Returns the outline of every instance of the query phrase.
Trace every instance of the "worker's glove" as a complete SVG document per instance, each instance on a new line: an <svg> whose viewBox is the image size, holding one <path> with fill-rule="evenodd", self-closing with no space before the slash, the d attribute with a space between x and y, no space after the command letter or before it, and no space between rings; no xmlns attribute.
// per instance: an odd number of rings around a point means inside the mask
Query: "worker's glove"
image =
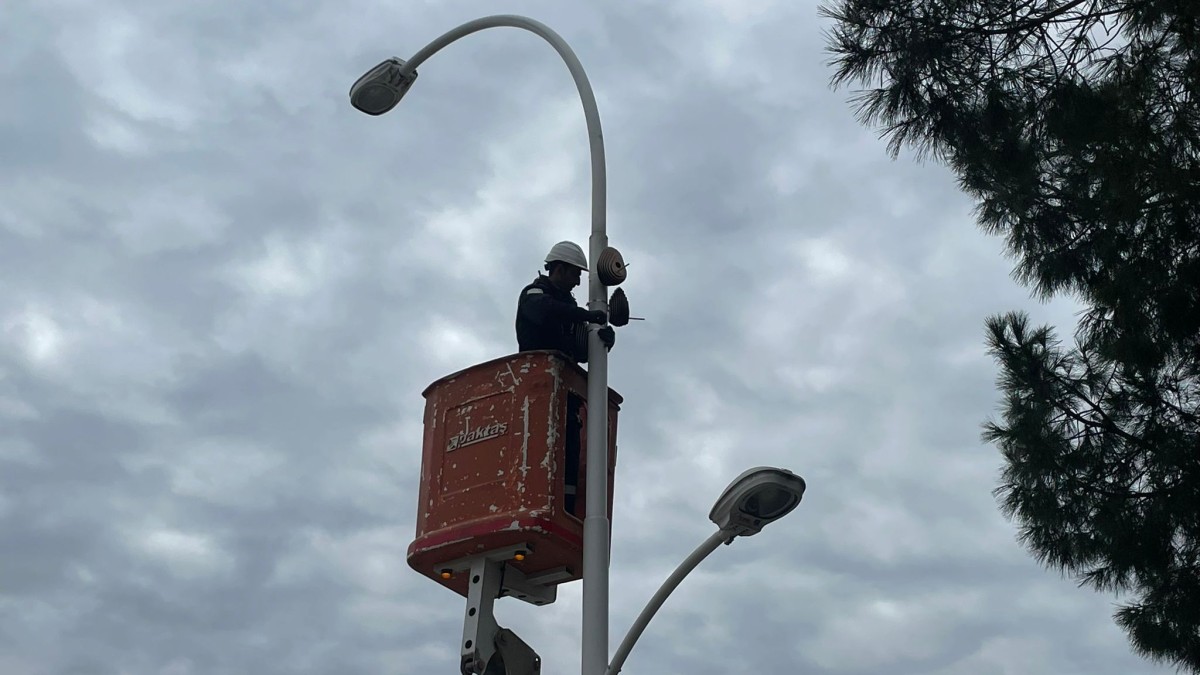
<svg viewBox="0 0 1200 675"><path fill-rule="evenodd" d="M611 350L615 343L615 330L610 326L605 326L598 330L598 335L606 348L606 350Z"/></svg>
<svg viewBox="0 0 1200 675"><path fill-rule="evenodd" d="M595 310L593 311L589 311L587 320L589 323L600 324L604 324L607 320L607 316L605 312L601 310Z"/></svg>

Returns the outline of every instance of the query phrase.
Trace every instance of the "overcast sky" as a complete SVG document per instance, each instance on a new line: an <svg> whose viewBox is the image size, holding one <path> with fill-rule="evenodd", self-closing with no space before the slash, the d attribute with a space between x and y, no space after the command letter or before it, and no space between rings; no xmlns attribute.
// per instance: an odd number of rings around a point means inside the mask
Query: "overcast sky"
<svg viewBox="0 0 1200 675"><path fill-rule="evenodd" d="M518 290L535 277L548 246L566 237L587 245L590 179L584 118L566 67L538 37L507 27L473 35L432 58L401 107L379 119L352 110L346 92L358 75L388 56L405 57L456 24L500 10L539 18L567 39L585 66L599 101L607 149L609 237L631 264L625 288L638 321L618 330L609 383L627 399L620 420L612 570L612 647L668 573L713 529L706 512L725 485L746 467L787 466L808 480L806 500L790 517L715 553L670 598L629 658L624 673L1048 674L1169 673L1132 655L1110 618L1115 602L1041 567L1022 549L993 499L1001 457L979 439L981 425L997 408L994 365L983 351L987 315L1022 308L1070 333L1076 307L1065 301L1040 306L1013 280L1000 243L975 229L971 206L945 168L886 156L884 142L854 120L849 91L833 91L815 2L740 0L577 2L3 0L0 5L0 666L2 675L454 674L464 600L407 568L420 466L422 388L444 374L516 350L512 324ZM539 651L546 675L579 672L581 583L572 583L546 608L499 601L497 617Z"/></svg>

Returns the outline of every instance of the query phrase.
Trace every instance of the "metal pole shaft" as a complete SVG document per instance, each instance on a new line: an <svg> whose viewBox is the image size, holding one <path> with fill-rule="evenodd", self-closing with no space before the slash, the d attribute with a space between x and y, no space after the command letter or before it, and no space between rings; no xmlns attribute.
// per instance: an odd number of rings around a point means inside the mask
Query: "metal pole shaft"
<svg viewBox="0 0 1200 675"><path fill-rule="evenodd" d="M610 531L608 513L608 443L607 354L595 330L589 338L588 394L586 488L584 532L582 646L582 675L604 675L608 662Z"/></svg>
<svg viewBox="0 0 1200 675"><path fill-rule="evenodd" d="M608 373L607 352L594 326L590 331L588 343L588 404L586 492L584 534L582 642L582 675L603 675L607 667L608 651L610 532L608 513L608 476L609 454L608 421ZM589 243L591 265L588 309L608 311L607 290L596 275L596 264L601 253L608 244L606 229L606 173L602 130L595 97L583 67L565 40L544 24L526 17L514 15L496 15L473 20L447 32L414 54L403 67L410 73L436 52L460 38L486 28L505 26L525 29L540 36L553 46L565 62L575 82L585 114L591 162L591 232Z"/></svg>

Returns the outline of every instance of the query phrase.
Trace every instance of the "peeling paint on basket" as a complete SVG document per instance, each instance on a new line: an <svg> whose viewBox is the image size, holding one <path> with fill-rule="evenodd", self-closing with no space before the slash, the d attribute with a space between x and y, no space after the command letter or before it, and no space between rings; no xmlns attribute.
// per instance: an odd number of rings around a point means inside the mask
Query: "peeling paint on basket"
<svg viewBox="0 0 1200 675"><path fill-rule="evenodd" d="M510 363L505 363L505 368L507 373L511 379L511 384L505 389L508 391L514 391L521 383L521 378L514 372ZM505 372L498 372L496 380L498 385L504 387L503 379ZM522 371L523 373L527 372L527 369Z"/></svg>
<svg viewBox="0 0 1200 675"><path fill-rule="evenodd" d="M529 468L528 462L529 428L529 419L530 403L529 396L525 395L521 408L523 422L521 452L521 468L522 482L527 476Z"/></svg>

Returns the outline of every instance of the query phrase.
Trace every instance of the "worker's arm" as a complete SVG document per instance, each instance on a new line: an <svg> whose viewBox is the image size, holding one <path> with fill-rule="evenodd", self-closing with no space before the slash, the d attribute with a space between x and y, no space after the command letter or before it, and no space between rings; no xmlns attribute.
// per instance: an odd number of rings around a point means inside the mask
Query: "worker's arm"
<svg viewBox="0 0 1200 675"><path fill-rule="evenodd" d="M543 323L549 320L565 320L580 323L589 322L602 323L604 319L604 312L592 312L586 309L555 298L539 288L530 288L523 293L519 303L519 310L528 318L538 323Z"/></svg>

